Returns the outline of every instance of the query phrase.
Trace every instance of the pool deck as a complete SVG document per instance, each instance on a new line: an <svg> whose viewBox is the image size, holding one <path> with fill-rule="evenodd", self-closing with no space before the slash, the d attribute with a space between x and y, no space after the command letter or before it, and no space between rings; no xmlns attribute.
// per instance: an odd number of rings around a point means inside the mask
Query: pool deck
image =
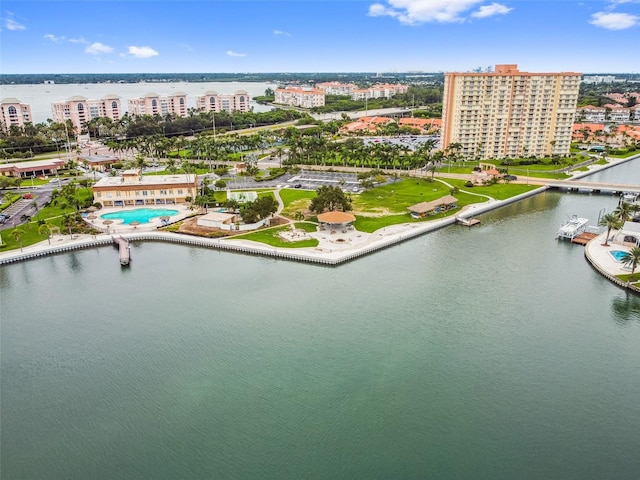
<svg viewBox="0 0 640 480"><path fill-rule="evenodd" d="M108 220L112 223L104 224L106 220L101 218L102 215L121 212L124 210L133 210L143 208L169 210L177 210L178 214L170 216L170 223L182 220L187 217L194 214L194 210L182 204L177 204L173 205L149 206L107 207L96 212L92 215L99 217L91 220L84 218L91 226L105 233L116 234L130 233L136 231L153 231L162 226L161 217L151 218L149 222L140 224L135 226L124 224L122 220L114 219Z"/></svg>

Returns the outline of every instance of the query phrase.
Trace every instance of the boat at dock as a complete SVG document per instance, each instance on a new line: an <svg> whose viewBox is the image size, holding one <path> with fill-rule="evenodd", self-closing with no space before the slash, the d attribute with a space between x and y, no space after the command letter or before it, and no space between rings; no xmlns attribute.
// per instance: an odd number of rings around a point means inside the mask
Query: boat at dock
<svg viewBox="0 0 640 480"><path fill-rule="evenodd" d="M560 227L557 233L557 238L562 239L568 239L573 240L577 236L585 232L587 228L588 219L580 217L576 215L572 215L568 221L562 225Z"/></svg>

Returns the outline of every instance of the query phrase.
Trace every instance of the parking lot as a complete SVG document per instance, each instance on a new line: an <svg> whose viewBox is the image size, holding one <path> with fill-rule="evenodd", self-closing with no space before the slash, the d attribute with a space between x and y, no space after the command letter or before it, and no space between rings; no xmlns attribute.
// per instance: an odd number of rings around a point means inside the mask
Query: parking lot
<svg viewBox="0 0 640 480"><path fill-rule="evenodd" d="M323 172L303 171L298 174L290 178L287 183L290 187L314 190L321 186L339 186L348 191L354 191L354 187L359 189L359 181L355 173Z"/></svg>

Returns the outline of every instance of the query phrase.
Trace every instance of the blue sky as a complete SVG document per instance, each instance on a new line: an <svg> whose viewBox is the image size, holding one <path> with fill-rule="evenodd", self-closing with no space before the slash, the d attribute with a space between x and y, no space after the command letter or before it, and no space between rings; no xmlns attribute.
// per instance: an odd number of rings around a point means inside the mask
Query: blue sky
<svg viewBox="0 0 640 480"><path fill-rule="evenodd" d="M640 0L554 0L287 0L103 1L59 1L4 0L0 5L0 72L5 73L124 73L147 72L349 72L462 71L504 63L517 63L522 71L640 72Z"/></svg>

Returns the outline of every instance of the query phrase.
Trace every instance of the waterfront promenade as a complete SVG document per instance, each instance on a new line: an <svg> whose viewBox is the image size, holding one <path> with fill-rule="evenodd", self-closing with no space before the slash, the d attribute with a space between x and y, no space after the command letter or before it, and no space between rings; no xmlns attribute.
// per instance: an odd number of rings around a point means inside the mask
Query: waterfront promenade
<svg viewBox="0 0 640 480"><path fill-rule="evenodd" d="M417 223L406 223L388 226L372 233L350 230L338 236L321 231L311 232L310 236L318 240L317 247L301 248L280 248L249 240L229 238L210 238L163 231L159 231L159 219L154 219L148 224L133 227L119 224L109 225L107 230L101 223L99 227L106 231L98 235L55 235L50 242L45 241L17 250L0 253L0 265L84 248L112 244L112 233L121 236L132 242L141 241L159 241L196 246L252 255L258 255L331 266L338 265L438 229L455 224L460 219L470 219L483 213L538 194L546 190L548 186L542 184L539 188L505 200L488 200L451 213L446 217L436 220ZM615 275L628 273L619 262L615 262L608 252L611 248L601 245L604 240L598 237L589 243L585 250L585 255L594 268L611 280L624 287L625 283L616 279ZM601 165L593 166L589 171L574 175L576 179L630 160L638 156ZM188 208L181 206L179 213L171 221L179 221L193 213ZM116 254L113 262L117 261Z"/></svg>

